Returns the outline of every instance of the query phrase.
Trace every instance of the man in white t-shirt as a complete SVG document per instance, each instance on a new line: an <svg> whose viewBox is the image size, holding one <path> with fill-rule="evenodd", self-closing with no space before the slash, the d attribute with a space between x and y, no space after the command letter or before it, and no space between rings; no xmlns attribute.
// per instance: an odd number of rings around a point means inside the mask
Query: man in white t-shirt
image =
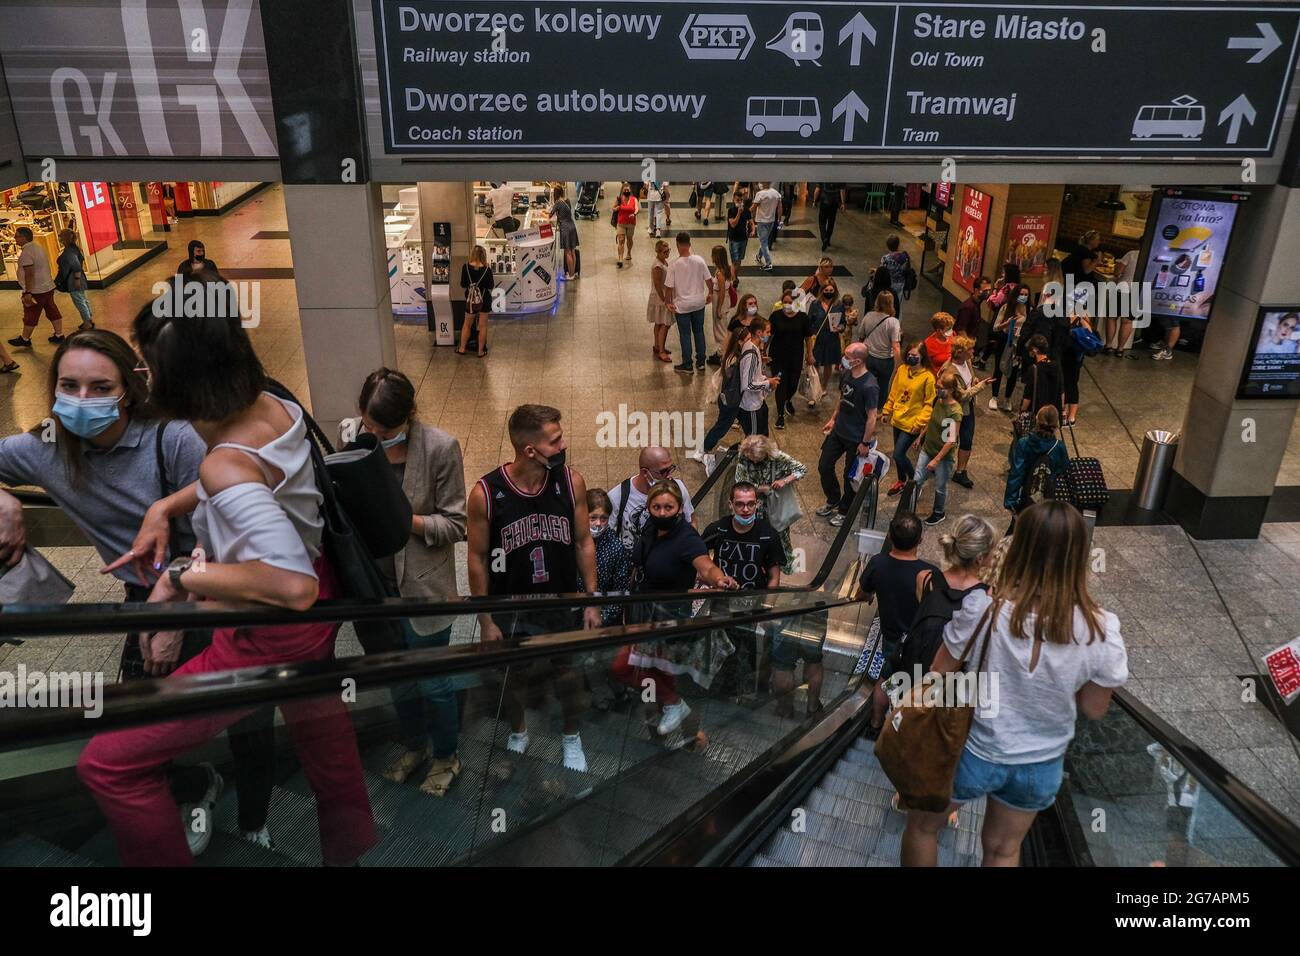
<svg viewBox="0 0 1300 956"><path fill-rule="evenodd" d="M683 499L682 514L687 522L693 521L693 505L685 483L674 476L676 468L671 451L660 446L649 446L640 453L638 473L610 490L611 512L609 518L610 528L618 534L625 548L631 550L638 534L647 524L649 517L646 508L647 495L654 484L663 480L673 480L682 494ZM627 494L626 505L623 499L625 490Z"/></svg>
<svg viewBox="0 0 1300 956"><path fill-rule="evenodd" d="M8 340L8 344L18 347L30 347L33 332L43 311L52 323L54 333L48 341L57 345L64 341L61 313L54 300L55 285L48 257L44 249L34 242L32 230L24 225L15 229L15 240L20 249L17 265L18 280L22 290L21 301L23 308L23 332L15 338Z"/></svg>
<svg viewBox="0 0 1300 956"><path fill-rule="evenodd" d="M1119 260L1116 281L1122 283L1130 283L1129 314L1122 317L1116 316L1107 316L1105 327L1106 331L1105 354L1114 354L1122 358L1131 344L1134 319L1131 306L1136 303L1137 289L1135 282L1138 258L1137 249L1128 252Z"/></svg>
<svg viewBox="0 0 1300 956"><path fill-rule="evenodd" d="M772 260L770 250L770 242L775 225L782 212L782 197L780 192L772 187L771 183L763 183L761 188L754 198L756 232L759 240L759 250L756 256L757 263L765 272L772 269Z"/></svg>
<svg viewBox="0 0 1300 956"><path fill-rule="evenodd" d="M512 216L514 189L508 183L502 182L488 192L488 199L493 211L493 218L494 228L500 228L504 234L515 230L512 227L517 227L517 223Z"/></svg>
<svg viewBox="0 0 1300 956"><path fill-rule="evenodd" d="M711 274L709 266L701 256L692 253L689 232L679 232L676 238L679 257L668 265L664 282L667 307L676 317L682 351L683 362L673 367L679 372L704 371L706 352L704 329L705 308L711 297ZM692 366L692 338L694 342L695 358Z"/></svg>

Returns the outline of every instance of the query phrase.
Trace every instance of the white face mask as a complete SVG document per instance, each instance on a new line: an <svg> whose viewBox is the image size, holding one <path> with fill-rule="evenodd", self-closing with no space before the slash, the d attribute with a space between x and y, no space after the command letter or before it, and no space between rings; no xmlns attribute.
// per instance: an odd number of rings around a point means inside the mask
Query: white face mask
<svg viewBox="0 0 1300 956"><path fill-rule="evenodd" d="M785 314L789 315L793 315L796 311L793 303L784 303L783 306L783 310Z"/></svg>
<svg viewBox="0 0 1300 956"><path fill-rule="evenodd" d="M753 316L757 315L758 311L758 306L752 305L747 307L747 313L749 316Z"/></svg>

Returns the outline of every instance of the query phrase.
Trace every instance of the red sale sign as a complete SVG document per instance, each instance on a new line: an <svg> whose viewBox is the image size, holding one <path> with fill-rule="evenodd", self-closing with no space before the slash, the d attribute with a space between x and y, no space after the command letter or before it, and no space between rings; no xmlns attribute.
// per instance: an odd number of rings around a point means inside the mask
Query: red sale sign
<svg viewBox="0 0 1300 956"><path fill-rule="evenodd" d="M1287 644L1269 653L1264 659L1269 674L1281 698L1288 704L1300 696L1300 638L1296 638Z"/></svg>
<svg viewBox="0 0 1300 956"><path fill-rule="evenodd" d="M113 209L113 200L109 184L101 182L81 182L72 185L81 211L84 237L87 245L85 253L90 255L119 241L118 229Z"/></svg>
<svg viewBox="0 0 1300 956"><path fill-rule="evenodd" d="M1049 244L1052 222L1052 215L1020 214L1011 216L1007 234L1006 251L1002 262L1018 265L1022 277L1045 275L1045 265L1050 252Z"/></svg>
<svg viewBox="0 0 1300 956"><path fill-rule="evenodd" d="M981 273L986 243L991 202L990 196L967 186L962 195L960 218L955 233L950 234L948 245L952 278L965 289L973 292L975 283Z"/></svg>

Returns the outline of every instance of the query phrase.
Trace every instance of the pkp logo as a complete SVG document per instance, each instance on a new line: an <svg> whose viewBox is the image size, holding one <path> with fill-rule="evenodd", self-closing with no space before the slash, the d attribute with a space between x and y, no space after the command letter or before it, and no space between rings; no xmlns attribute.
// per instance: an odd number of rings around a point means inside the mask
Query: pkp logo
<svg viewBox="0 0 1300 956"><path fill-rule="evenodd" d="M746 15L722 14L691 14L687 18L680 34L680 39L688 58L695 60L744 60L755 41L755 34Z"/></svg>

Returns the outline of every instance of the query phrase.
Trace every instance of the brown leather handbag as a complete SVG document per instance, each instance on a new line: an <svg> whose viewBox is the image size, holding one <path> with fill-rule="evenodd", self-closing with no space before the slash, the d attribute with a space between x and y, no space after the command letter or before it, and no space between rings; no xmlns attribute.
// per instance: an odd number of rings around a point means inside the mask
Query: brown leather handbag
<svg viewBox="0 0 1300 956"><path fill-rule="evenodd" d="M942 693L938 702L925 703L925 691L929 685L926 681L912 687L896 705L892 706L875 744L874 753L899 794L900 808L939 812L949 808L956 770L964 749L974 715L975 700L961 706L945 706ZM989 622L975 674L981 673L986 659L992 630L992 616L986 611ZM961 671L977 640L983 623L983 619L957 662Z"/></svg>

